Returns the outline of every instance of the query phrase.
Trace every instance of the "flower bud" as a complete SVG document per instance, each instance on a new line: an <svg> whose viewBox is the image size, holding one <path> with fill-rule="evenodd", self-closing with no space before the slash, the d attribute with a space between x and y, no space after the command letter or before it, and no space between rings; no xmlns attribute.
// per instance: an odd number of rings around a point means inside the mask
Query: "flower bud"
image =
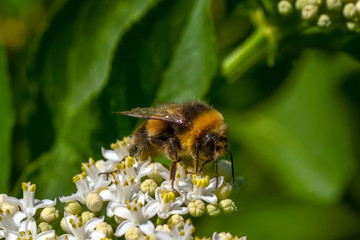
<svg viewBox="0 0 360 240"><path fill-rule="evenodd" d="M96 167L99 171L105 168L105 161L103 160L99 160L95 162L95 165Z"/></svg>
<svg viewBox="0 0 360 240"><path fill-rule="evenodd" d="M199 199L198 199L190 202L188 208L189 206L189 211L190 215L194 216L195 217L199 217L204 214L205 210L205 205L203 201Z"/></svg>
<svg viewBox="0 0 360 240"><path fill-rule="evenodd" d="M359 24L354 22L346 22L346 26L349 31L358 31L359 29Z"/></svg>
<svg viewBox="0 0 360 240"><path fill-rule="evenodd" d="M10 203L7 202L3 200L4 197L8 197L7 196L6 194L0 194L0 210L5 211L6 211L12 216L17 212L19 211L19 207L17 205Z"/></svg>
<svg viewBox="0 0 360 240"><path fill-rule="evenodd" d="M95 213L87 211L84 211L81 215L82 222L85 224L85 223L91 219L96 217Z"/></svg>
<svg viewBox="0 0 360 240"><path fill-rule="evenodd" d="M300 11L304 7L307 5L308 5L308 0L296 0L295 5L296 10Z"/></svg>
<svg viewBox="0 0 360 240"><path fill-rule="evenodd" d="M231 233L227 232L222 232L217 235L222 239L233 239L233 237Z"/></svg>
<svg viewBox="0 0 360 240"><path fill-rule="evenodd" d="M232 192L233 188L231 187L233 186L228 183L224 183L217 189L216 189L214 193L217 197L218 201L221 200L228 198Z"/></svg>
<svg viewBox="0 0 360 240"><path fill-rule="evenodd" d="M43 209L40 214L40 221L43 222L52 223L56 221L59 217L59 211L54 207L47 207Z"/></svg>
<svg viewBox="0 0 360 240"><path fill-rule="evenodd" d="M225 199L221 201L220 200L220 205L222 209L222 213L225 214L229 214L234 212L237 211L237 208L234 202L230 199Z"/></svg>
<svg viewBox="0 0 360 240"><path fill-rule="evenodd" d="M310 20L316 17L318 13L318 6L312 5L307 5L302 8L302 18L305 20Z"/></svg>
<svg viewBox="0 0 360 240"><path fill-rule="evenodd" d="M356 8L354 3L350 2L351 3L348 3L344 6L343 11L343 16L347 19L352 20L356 15Z"/></svg>
<svg viewBox="0 0 360 240"><path fill-rule="evenodd" d="M159 173L156 169L162 164L159 163L152 163L148 166L151 167L152 167L155 169L152 171L148 174L147 173L147 177L153 180L158 184L160 185L163 181L164 179Z"/></svg>
<svg viewBox="0 0 360 240"><path fill-rule="evenodd" d="M313 5L317 5L318 6L322 5L323 1L324 0L308 0L308 4Z"/></svg>
<svg viewBox="0 0 360 240"><path fill-rule="evenodd" d="M86 197L86 205L89 210L95 212L100 212L103 206L103 201L100 195L96 192L90 192Z"/></svg>
<svg viewBox="0 0 360 240"><path fill-rule="evenodd" d="M6 211L12 216L14 216L15 213L19 211L19 207L17 205L10 203L4 202L1 207L1 210Z"/></svg>
<svg viewBox="0 0 360 240"><path fill-rule="evenodd" d="M82 213L83 211L82 207L79 202L75 201L71 201L67 202L64 208L64 209L66 212L71 214L74 215L78 214L78 215Z"/></svg>
<svg viewBox="0 0 360 240"><path fill-rule="evenodd" d="M293 6L290 2L283 0L279 2L277 8L278 6L278 12L282 15L288 15L292 13L293 11Z"/></svg>
<svg viewBox="0 0 360 240"><path fill-rule="evenodd" d="M221 206L217 203L213 204L208 204L206 207L206 213L210 216L215 217L219 215L220 215L221 211Z"/></svg>
<svg viewBox="0 0 360 240"><path fill-rule="evenodd" d="M115 215L114 218L116 223L119 224L125 220L124 218L119 217Z"/></svg>
<svg viewBox="0 0 360 240"><path fill-rule="evenodd" d="M144 193L148 192L149 195L153 197L155 196L155 191L158 186L157 186L156 182L152 179L146 179L141 185L141 191Z"/></svg>
<svg viewBox="0 0 360 240"><path fill-rule="evenodd" d="M65 221L65 218L63 217L60 223L60 225L63 231L67 233L71 233L71 232L68 228Z"/></svg>
<svg viewBox="0 0 360 240"><path fill-rule="evenodd" d="M358 0L355 5L355 6L357 13L360 13L360 1Z"/></svg>
<svg viewBox="0 0 360 240"><path fill-rule="evenodd" d="M326 0L326 7L329 11L330 10L340 11L342 7L342 3L341 0Z"/></svg>
<svg viewBox="0 0 360 240"><path fill-rule="evenodd" d="M113 229L111 225L105 222L103 222L99 223L96 227L96 230L98 230L102 232L106 235L107 238L111 238L112 237L114 233Z"/></svg>
<svg viewBox="0 0 360 240"><path fill-rule="evenodd" d="M317 24L320 28L329 28L331 25L331 21L330 17L326 14L321 14L318 19Z"/></svg>
<svg viewBox="0 0 360 240"><path fill-rule="evenodd" d="M38 228L39 232L44 232L48 231L53 230L53 228L49 223L45 222L40 222L40 225L39 223Z"/></svg>
<svg viewBox="0 0 360 240"><path fill-rule="evenodd" d="M170 233L170 229L168 225L166 224L162 225L157 225L156 228L157 231L161 231L165 232Z"/></svg>
<svg viewBox="0 0 360 240"><path fill-rule="evenodd" d="M143 235L141 230L137 227L134 226L130 228L126 231L125 235L125 239L128 240L133 240L140 239L142 236Z"/></svg>
<svg viewBox="0 0 360 240"><path fill-rule="evenodd" d="M169 225L173 225L173 226L177 225L180 229L181 228L184 226L185 222L184 218L180 215L178 214L174 214L176 215L172 215L168 220L167 224Z"/></svg>

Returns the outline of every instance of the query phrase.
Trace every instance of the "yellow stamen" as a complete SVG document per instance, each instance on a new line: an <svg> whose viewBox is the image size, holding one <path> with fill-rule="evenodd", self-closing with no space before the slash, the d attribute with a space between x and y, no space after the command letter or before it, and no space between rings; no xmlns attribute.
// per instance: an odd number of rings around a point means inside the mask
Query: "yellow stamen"
<svg viewBox="0 0 360 240"><path fill-rule="evenodd" d="M165 204L170 203L170 201L175 202L175 193L171 191L169 191L163 190L161 194L161 198L162 198Z"/></svg>
<svg viewBox="0 0 360 240"><path fill-rule="evenodd" d="M73 177L73 182L75 183L80 180L80 179L79 175L77 175Z"/></svg>

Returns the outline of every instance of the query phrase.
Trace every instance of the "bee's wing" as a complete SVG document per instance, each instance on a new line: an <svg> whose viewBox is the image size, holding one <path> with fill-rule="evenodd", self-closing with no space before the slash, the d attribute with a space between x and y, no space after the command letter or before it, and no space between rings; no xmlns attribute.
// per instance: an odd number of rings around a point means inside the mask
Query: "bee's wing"
<svg viewBox="0 0 360 240"><path fill-rule="evenodd" d="M166 121L175 123L180 124L186 126L190 125L190 122L184 118L184 117L180 112L176 105L169 106L163 105L158 106L160 107L150 108L135 108L131 110L128 111L118 112L117 113L143 119L154 119Z"/></svg>

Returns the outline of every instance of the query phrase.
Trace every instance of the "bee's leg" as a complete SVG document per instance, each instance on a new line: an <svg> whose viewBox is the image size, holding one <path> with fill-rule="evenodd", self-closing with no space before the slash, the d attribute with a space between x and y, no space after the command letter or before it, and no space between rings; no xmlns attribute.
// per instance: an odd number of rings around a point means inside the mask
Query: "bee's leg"
<svg viewBox="0 0 360 240"><path fill-rule="evenodd" d="M198 172L199 168L199 159L200 143L198 142L194 144L193 160L194 172L187 171L187 174L196 174L200 172L201 172L201 170L199 171Z"/></svg>
<svg viewBox="0 0 360 240"><path fill-rule="evenodd" d="M212 161L212 159L208 159L204 161L199 171L200 172L202 172L203 169L206 164Z"/></svg>
<svg viewBox="0 0 360 240"><path fill-rule="evenodd" d="M177 165L177 163L181 161L181 158L178 156L176 139L172 138L169 138L167 143L165 146L166 152L168 156L172 161L172 163L170 169L170 180L172 181L171 184L173 190L178 193L174 188L174 183L176 175Z"/></svg>
<svg viewBox="0 0 360 240"><path fill-rule="evenodd" d="M215 161L215 165L216 179L216 185L215 189L219 188L218 187L218 158L216 157Z"/></svg>

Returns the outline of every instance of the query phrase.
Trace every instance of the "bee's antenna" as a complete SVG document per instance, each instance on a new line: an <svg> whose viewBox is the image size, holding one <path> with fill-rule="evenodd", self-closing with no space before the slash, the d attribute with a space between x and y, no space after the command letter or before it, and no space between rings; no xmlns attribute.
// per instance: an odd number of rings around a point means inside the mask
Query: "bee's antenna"
<svg viewBox="0 0 360 240"><path fill-rule="evenodd" d="M225 149L225 150L230 156L231 161L232 175L232 184L234 184L234 174L233 159L232 154L229 150Z"/></svg>

